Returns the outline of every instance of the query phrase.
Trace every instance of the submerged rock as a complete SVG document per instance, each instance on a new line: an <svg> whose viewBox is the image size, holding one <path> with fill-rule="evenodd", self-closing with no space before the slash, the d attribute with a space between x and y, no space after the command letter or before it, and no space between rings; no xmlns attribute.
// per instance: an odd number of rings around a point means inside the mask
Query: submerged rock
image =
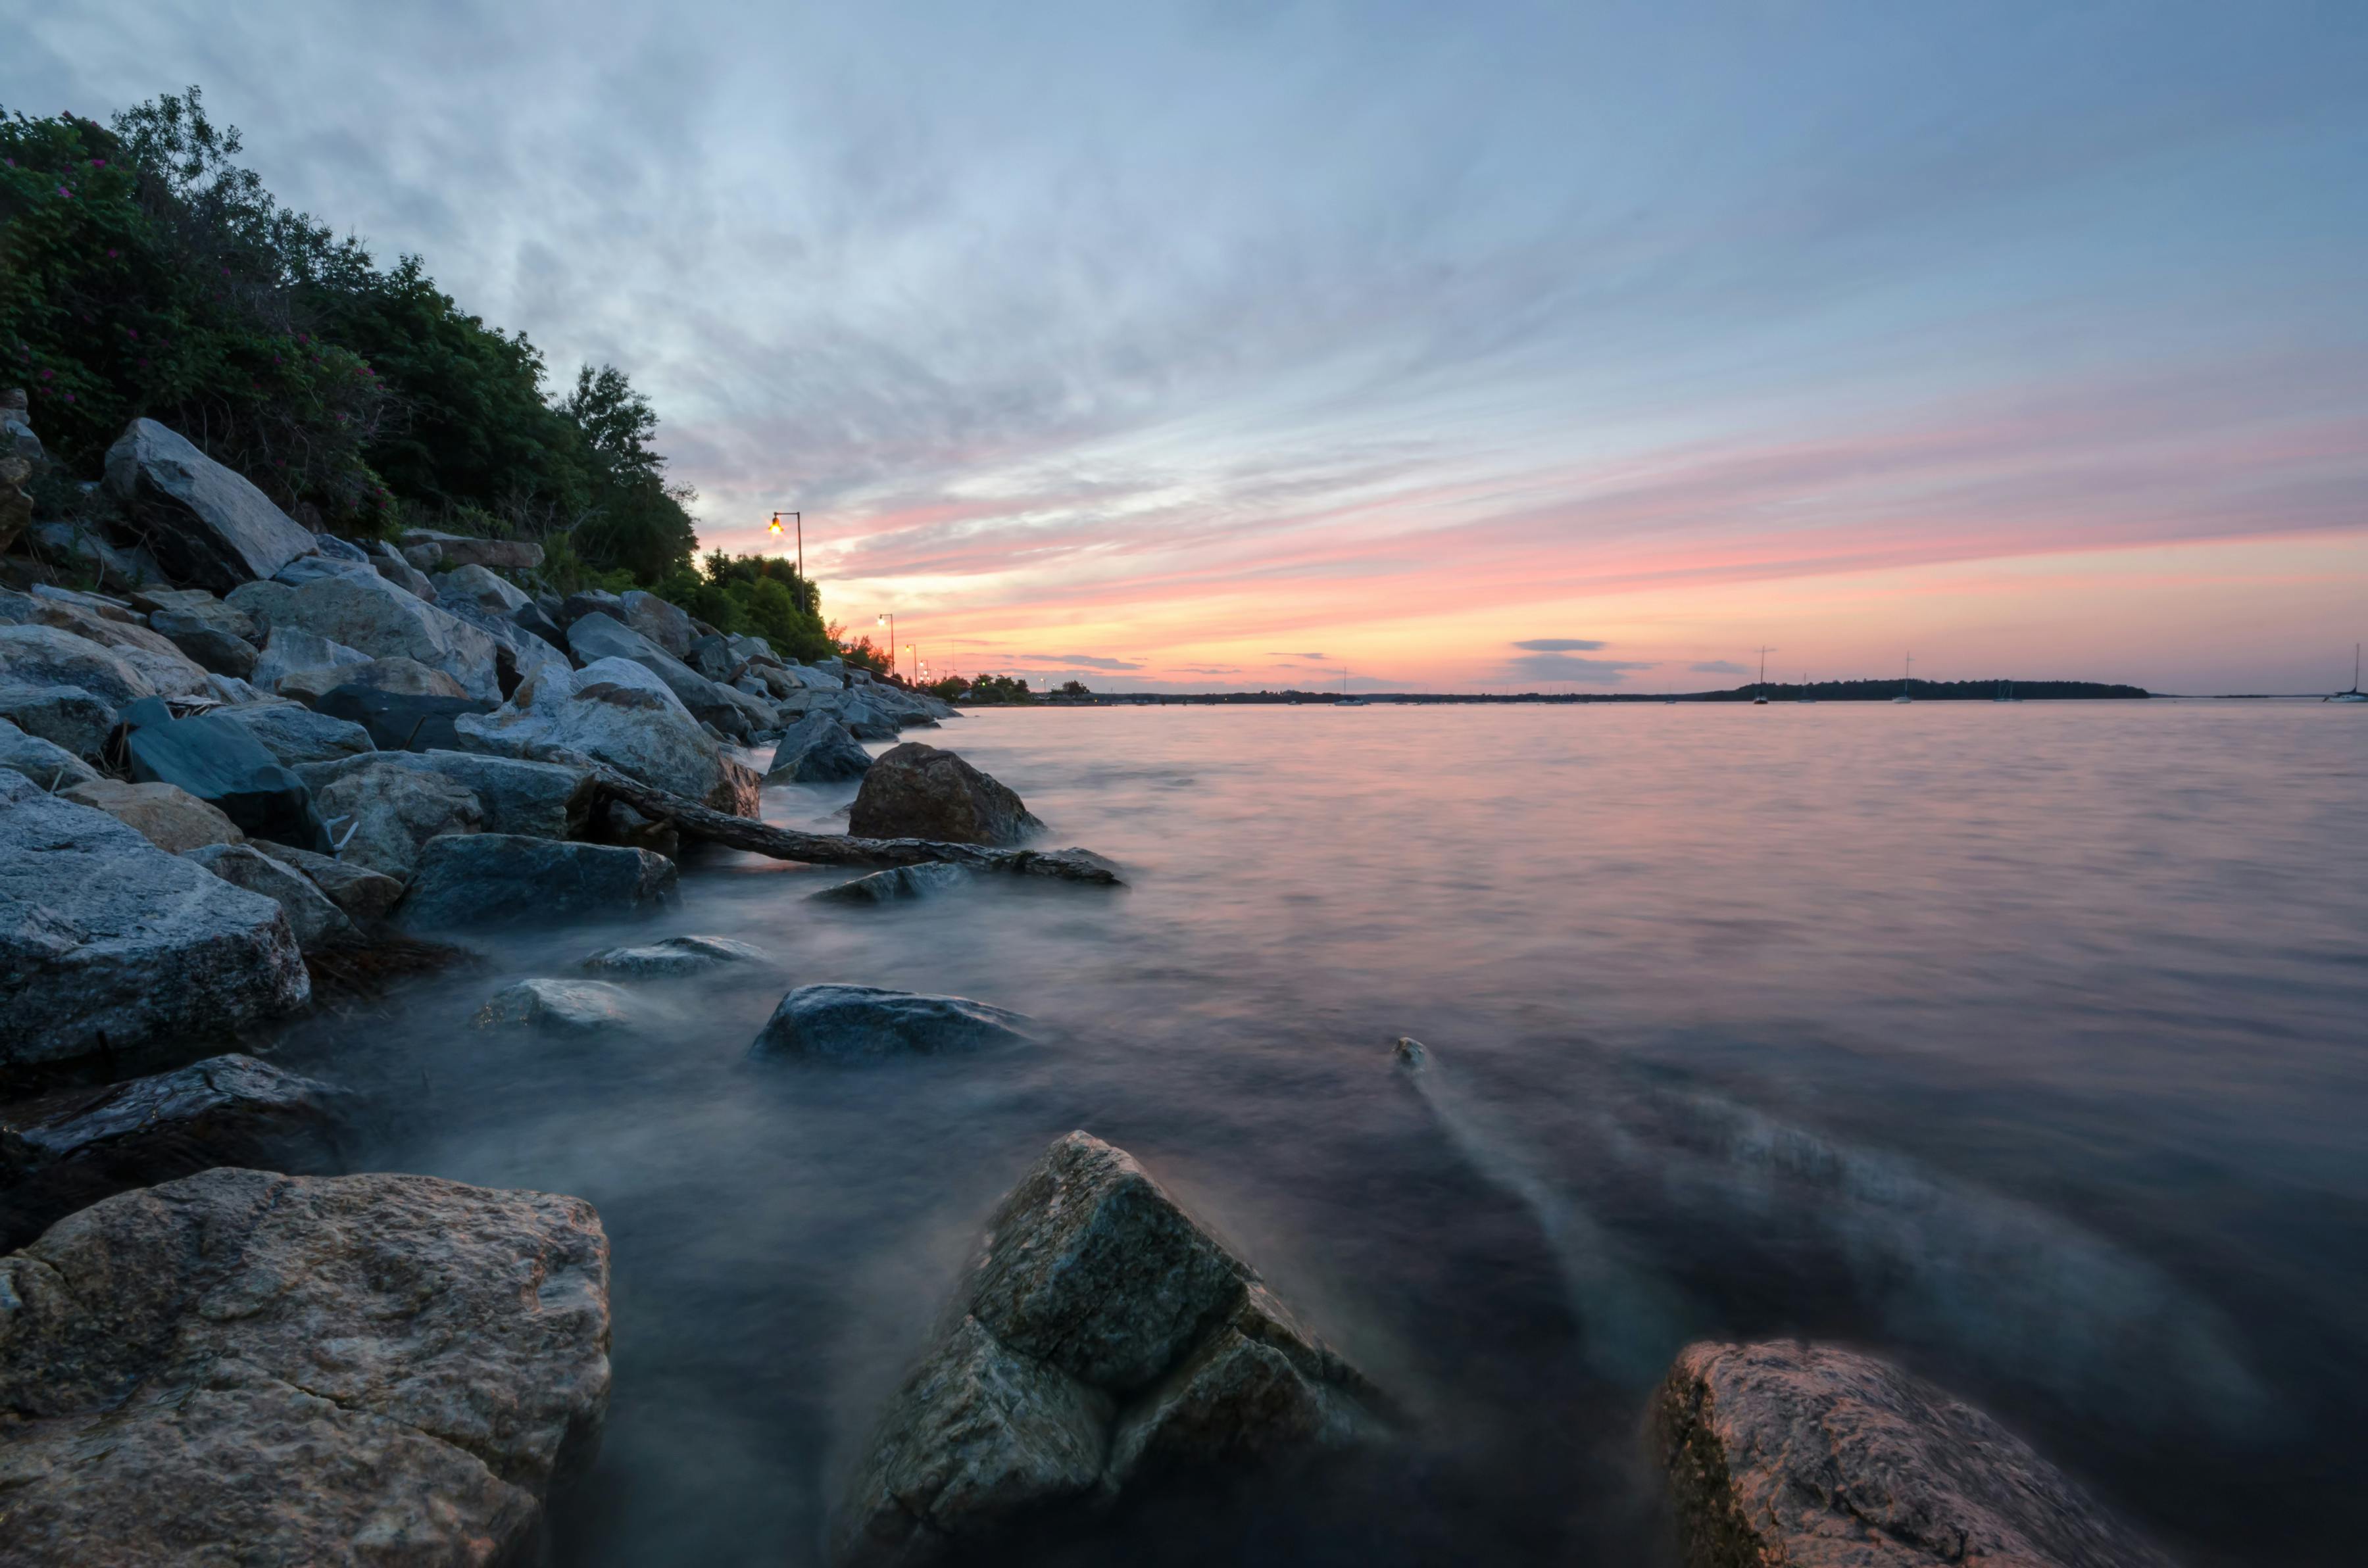
<svg viewBox="0 0 2368 1568"><path fill-rule="evenodd" d="M893 1055L956 1053L1030 1041L1032 1022L1027 1016L961 997L924 994L866 986L825 983L797 987L784 996L751 1046L755 1057L848 1061Z"/></svg>
<svg viewBox="0 0 2368 1568"><path fill-rule="evenodd" d="M863 904L917 900L960 886L969 874L959 866L939 862L884 869L811 894L813 900Z"/></svg>
<svg viewBox="0 0 2368 1568"><path fill-rule="evenodd" d="M1177 1471L1239 1469L1377 1440L1388 1433L1384 1399L1350 1366L1292 1320L1253 1269L1212 1237L1125 1153L1079 1131L1059 1140L1003 1200L947 1317L953 1326L892 1398L834 1526L834 1556L844 1568L929 1563L965 1551L991 1551L1006 1533L1052 1509L1085 1506Z"/></svg>
<svg viewBox="0 0 2368 1568"><path fill-rule="evenodd" d="M698 935L682 935L644 945L607 949L593 954L584 961L586 969L624 978L669 978L704 972L729 963L766 960L770 955L756 946L728 938Z"/></svg>
<svg viewBox="0 0 2368 1568"><path fill-rule="evenodd" d="M478 1029L528 1027L568 1032L585 1032L627 1027L629 994L613 984L598 982L529 979L500 991L482 1007L472 1021Z"/></svg>
<svg viewBox="0 0 2368 1568"><path fill-rule="evenodd" d="M550 1485L586 1462L596 1446L609 1392L608 1246L596 1213L579 1199L487 1189L417 1176L293 1176L222 1168L109 1199L58 1222L34 1244L0 1260L0 1299L13 1303L0 1343L0 1407L11 1411L6 1557L28 1567L210 1562L487 1565L526 1561Z"/></svg>
<svg viewBox="0 0 2368 1568"><path fill-rule="evenodd" d="M269 578L298 558L317 551L315 539L241 474L210 459L180 435L154 420L135 418L105 456L106 490L145 526L150 549L174 577L222 594L252 580Z"/></svg>
<svg viewBox="0 0 2368 1568"><path fill-rule="evenodd" d="M338 1118L345 1092L241 1054L230 1054L100 1089L68 1091L15 1108L0 1119L20 1142L28 1165L17 1184L0 1188L0 1252L24 1245L61 1216L131 1187L148 1186L222 1165L299 1173L333 1171L338 1157Z"/></svg>
<svg viewBox="0 0 2368 1568"><path fill-rule="evenodd" d="M874 761L832 713L810 713L790 727L776 746L765 781L768 783L840 781L863 778Z"/></svg>
<svg viewBox="0 0 2368 1568"><path fill-rule="evenodd" d="M251 844L213 844L186 851L184 856L231 883L272 899L281 909L303 952L313 953L352 935L351 919L310 878L285 861Z"/></svg>
<svg viewBox="0 0 2368 1568"><path fill-rule="evenodd" d="M12 772L0 771L0 1069L66 1062L105 1051L138 1047L159 1037L210 1039L303 1006L312 993L298 945L278 905L165 851L108 813L46 794Z"/></svg>
<svg viewBox="0 0 2368 1568"><path fill-rule="evenodd" d="M424 929L571 919L641 916L657 913L677 898L677 870L673 861L646 850L494 834L474 834L437 838L423 847L399 916L404 926Z"/></svg>
<svg viewBox="0 0 2368 1568"><path fill-rule="evenodd" d="M1750 1345L1697 1343L1681 1352L1655 1397L1650 1418L1655 1457L1668 1475L1688 1568L1916 1568L1941 1563L2014 1564L2018 1568L2168 1568L2168 1561L1991 1418L1892 1366L1856 1353L1790 1341Z"/></svg>
<svg viewBox="0 0 2368 1568"><path fill-rule="evenodd" d="M921 743L908 742L894 747L874 760L850 812L849 832L860 837L911 837L951 842L992 845L1016 845L1043 828L1016 793L956 755Z"/></svg>

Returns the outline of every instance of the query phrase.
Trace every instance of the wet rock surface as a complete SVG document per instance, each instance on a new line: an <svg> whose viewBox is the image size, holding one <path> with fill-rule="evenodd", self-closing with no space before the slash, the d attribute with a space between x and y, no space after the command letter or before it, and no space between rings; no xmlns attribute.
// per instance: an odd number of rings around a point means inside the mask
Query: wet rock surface
<svg viewBox="0 0 2368 1568"><path fill-rule="evenodd" d="M760 947L729 938L698 935L682 935L649 944L607 949L593 954L585 960L586 969L620 979L664 979L703 973L727 964L765 960L769 957Z"/></svg>
<svg viewBox="0 0 2368 1568"><path fill-rule="evenodd" d="M833 713L811 712L791 726L778 742L765 778L768 783L839 781L863 778L874 761Z"/></svg>
<svg viewBox="0 0 2368 1568"><path fill-rule="evenodd" d="M960 997L925 994L867 986L826 983L799 987L786 994L758 1035L749 1053L757 1058L848 1061L894 1056L955 1053L1029 1042L1033 1023L1024 1015Z"/></svg>
<svg viewBox="0 0 2368 1568"><path fill-rule="evenodd" d="M269 898L279 905L302 949L307 953L319 951L353 935L352 919L310 879L290 863L251 843L210 845L186 851L183 856L233 884Z"/></svg>
<svg viewBox="0 0 2368 1568"><path fill-rule="evenodd" d="M1292 1321L1253 1269L1212 1237L1125 1153L1080 1131L1059 1140L1003 1200L948 1314L949 1330L891 1400L833 1526L833 1557L847 1568L936 1562L994 1548L1018 1530L1061 1510L1084 1507L1176 1474L1268 1465L1385 1437L1385 1400L1353 1368Z"/></svg>
<svg viewBox="0 0 2368 1568"><path fill-rule="evenodd" d="M970 875L963 868L942 862L887 869L812 894L815 901L863 905L913 901L931 897L962 885Z"/></svg>
<svg viewBox="0 0 2368 1568"><path fill-rule="evenodd" d="M908 837L985 845L1014 845L1042 830L1043 824L1028 812L1019 795L953 753L916 742L896 745L872 761L849 815L849 832L861 837Z"/></svg>
<svg viewBox="0 0 2368 1568"><path fill-rule="evenodd" d="M518 983L495 994L472 1017L473 1027L483 1029L533 1028L564 1034L620 1028L630 1024L629 995L616 985L601 982L537 978Z"/></svg>
<svg viewBox="0 0 2368 1568"><path fill-rule="evenodd" d="M514 1562L528 1549L551 1483L582 1465L596 1443L609 1392L608 1247L596 1213L579 1199L404 1176L292 1176L224 1168L112 1198L60 1221L35 1244L0 1261L0 1298L15 1303L0 1329L0 1408L9 1414L6 1556L28 1565L232 1561L256 1562L487 1564Z"/></svg>
<svg viewBox="0 0 2368 1568"><path fill-rule="evenodd" d="M753 818L758 814L758 780L754 772L727 756L660 678L630 660L603 658L577 670L551 673L522 685L508 703L489 714L457 721L459 748L482 754L560 761L588 757L638 780L718 810Z"/></svg>
<svg viewBox="0 0 2368 1568"><path fill-rule="evenodd" d="M1946 1563L2016 1564L2020 1568L2169 1568L2168 1561L1994 1420L1893 1366L1854 1352L1790 1341L1750 1345L1697 1344L1682 1351L1655 1397L1650 1418L1654 1457L1668 1475L1688 1568L1910 1568Z"/></svg>
<svg viewBox="0 0 2368 1568"><path fill-rule="evenodd" d="M423 848L397 917L406 926L421 929L534 923L569 919L637 917L655 914L676 900L677 874L673 861L646 850L494 834L475 834L434 839Z"/></svg>
<svg viewBox="0 0 2368 1568"><path fill-rule="evenodd" d="M458 751L438 750L374 753L305 766L296 770L299 778L316 793L343 779L375 770L390 768L438 776L472 792L481 803L484 831L560 839L580 835L587 825L595 790L589 768Z"/></svg>
<svg viewBox="0 0 2368 1568"><path fill-rule="evenodd" d="M484 812L478 797L464 786L434 772L381 765L353 769L324 786L314 796L319 812L329 824L339 858L408 881L427 843L441 835L475 834L484 827Z"/></svg>

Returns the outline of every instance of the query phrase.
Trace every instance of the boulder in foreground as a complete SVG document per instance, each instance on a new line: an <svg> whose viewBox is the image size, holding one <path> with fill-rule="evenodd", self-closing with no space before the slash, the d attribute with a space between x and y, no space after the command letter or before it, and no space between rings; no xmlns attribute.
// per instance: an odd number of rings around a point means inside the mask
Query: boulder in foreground
<svg viewBox="0 0 2368 1568"><path fill-rule="evenodd" d="M850 813L849 833L871 839L905 837L984 845L1017 845L1043 828L1016 793L956 755L921 743L900 744L872 761Z"/></svg>
<svg viewBox="0 0 2368 1568"><path fill-rule="evenodd" d="M509 925L567 919L634 917L655 914L676 900L677 874L673 861L648 850L495 834L468 834L435 838L423 847L398 916L404 925L422 930L478 925Z"/></svg>
<svg viewBox="0 0 2368 1568"><path fill-rule="evenodd" d="M752 1045L750 1055L760 1058L848 1061L892 1056L958 1053L1030 1041L1032 1021L1024 1015L961 997L922 994L867 986L826 983L797 987L783 997Z"/></svg>
<svg viewBox="0 0 2368 1568"><path fill-rule="evenodd" d="M1650 1416L1654 1456L1668 1475L1687 1568L1922 1568L1937 1564L1993 1564L2016 1568L2169 1568L2167 1560L1992 1419L1893 1366L1853 1352L1789 1341L1750 1345L1700 1343L1682 1351L1656 1395Z"/></svg>
<svg viewBox="0 0 2368 1568"><path fill-rule="evenodd" d="M1178 1471L1240 1471L1376 1440L1386 1436L1385 1401L1354 1369L1294 1322L1253 1269L1212 1237L1127 1153L1081 1131L1064 1136L1003 1200L948 1318L953 1326L892 1398L834 1526L834 1557L845 1568L918 1564L995 1547L1014 1530L1055 1509L1083 1507Z"/></svg>
<svg viewBox="0 0 2368 1568"><path fill-rule="evenodd" d="M221 1169L111 1198L54 1224L36 1244L0 1260L0 1299L13 1303L0 1335L0 1408L9 1411L6 1559L13 1564L244 1562L490 1565L525 1560L550 1485L594 1450L609 1389L607 1244L596 1213L581 1199L392 1174L314 1178Z"/></svg>

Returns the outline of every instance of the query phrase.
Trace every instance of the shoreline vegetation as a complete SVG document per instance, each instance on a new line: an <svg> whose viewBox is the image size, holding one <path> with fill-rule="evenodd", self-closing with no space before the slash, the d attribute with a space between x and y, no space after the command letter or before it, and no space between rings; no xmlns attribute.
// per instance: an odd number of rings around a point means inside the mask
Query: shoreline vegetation
<svg viewBox="0 0 2368 1568"><path fill-rule="evenodd" d="M491 927L603 927L681 908L699 890L686 839L871 872L814 895L817 925L993 874L1061 881L1060 897L1120 896L1120 869L1085 850L1032 848L1046 827L1004 783L904 732L951 722L966 685L916 691L824 622L814 585L769 558L696 557L685 502L653 447L655 414L613 367L588 367L552 402L535 347L461 313L407 257L391 270L266 195L190 91L99 124L68 117L0 123L0 1508L11 1563L533 1560L552 1499L591 1466L610 1401L610 1268L654 1290L584 1199L349 1168L354 1130L404 1108L270 1061L300 1018L372 1042L337 1000L436 968ZM1127 1153L1079 1130L1019 1176L950 1299L959 1309L884 1406L836 1517L835 1562L920 1564L1083 1529L1176 1483L1278 1484L1423 1441L1423 1415L1350 1364ZM1861 1355L1781 1343L1689 1347L1650 1396L1649 1457L1667 1480L1689 1563L1995 1561L2157 1568L2159 1555L2016 1439L1941 1391ZM861 1072L926 1054L991 1074L1007 1053L1059 1049L1032 1018L999 1006L802 977L753 1041L715 1041L757 1073ZM491 995L474 1021L487 1054L530 1032L632 1029L634 989L774 960L748 942L683 934L601 950ZM857 782L845 835L765 825L763 790ZM1431 1072L1426 1048L1398 1040L1395 1072ZM1024 682L980 682L980 699L1029 700ZM1074 682L1047 701L1102 701Z"/></svg>

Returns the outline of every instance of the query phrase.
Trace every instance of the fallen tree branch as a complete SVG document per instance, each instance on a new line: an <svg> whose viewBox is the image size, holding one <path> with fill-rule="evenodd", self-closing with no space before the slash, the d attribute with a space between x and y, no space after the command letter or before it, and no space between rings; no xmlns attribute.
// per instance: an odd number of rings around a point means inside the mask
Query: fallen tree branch
<svg viewBox="0 0 2368 1568"><path fill-rule="evenodd" d="M954 864L977 871L1042 877L1099 885L1124 886L1114 864L1087 849L1041 850L995 847L921 839L872 839L786 829L716 811L597 765L592 771L599 791L647 816L665 819L682 835L779 859L811 863L885 868L930 863Z"/></svg>

